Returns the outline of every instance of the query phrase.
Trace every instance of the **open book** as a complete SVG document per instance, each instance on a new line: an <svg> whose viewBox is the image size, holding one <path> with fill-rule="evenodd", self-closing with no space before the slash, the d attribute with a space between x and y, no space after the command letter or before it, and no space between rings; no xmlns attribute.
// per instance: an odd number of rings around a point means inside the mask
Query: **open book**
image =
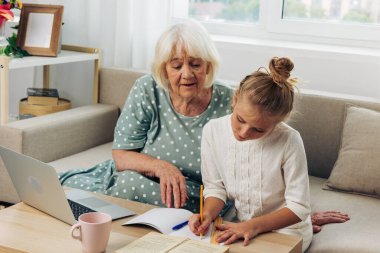
<svg viewBox="0 0 380 253"><path fill-rule="evenodd" d="M144 253L148 252L163 253L195 253L193 252L202 253L222 253L229 252L229 248L225 246L211 244L199 241L192 240L187 238L162 234L155 232L150 232L144 236L119 249L114 252L119 253Z"/></svg>
<svg viewBox="0 0 380 253"><path fill-rule="evenodd" d="M195 240L201 240L210 243L212 235L214 231L214 224L212 224L208 230L207 234L204 235L202 239L198 236L193 234L187 225L177 230L172 230L176 225L181 224L189 220L193 213L185 209L167 208L154 208L134 218L123 224L124 225L146 225L152 227L156 229L160 232L167 235L172 235L179 236Z"/></svg>

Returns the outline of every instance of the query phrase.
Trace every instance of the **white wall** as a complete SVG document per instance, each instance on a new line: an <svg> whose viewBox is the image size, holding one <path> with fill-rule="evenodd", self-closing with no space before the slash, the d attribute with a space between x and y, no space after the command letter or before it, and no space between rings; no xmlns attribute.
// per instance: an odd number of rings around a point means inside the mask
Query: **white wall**
<svg viewBox="0 0 380 253"><path fill-rule="evenodd" d="M297 47L281 46L281 44L268 46L251 43L222 42L218 39L217 46L222 58L222 62L219 77L223 79L240 81L244 76L262 66L267 67L270 58L274 56L288 56L294 61L295 65L294 74L300 78L301 82L300 89L305 89L323 91L353 95L370 97L380 99L380 50L352 50L333 47L318 48L318 45L314 45L314 49L303 49L301 44ZM341 52L330 52L333 50Z"/></svg>
<svg viewBox="0 0 380 253"><path fill-rule="evenodd" d="M215 37L217 47L221 55L221 67L218 77L222 79L239 81L247 74L262 66L266 66L271 56L287 56L292 58L295 63L294 74L300 77L303 82L301 88L360 96L365 96L380 99L380 49L346 48L335 46L309 45L280 41L251 41L247 40L238 42L236 39L226 42L225 38ZM144 18L138 16L135 23L125 17L120 17L124 12L119 8L126 8L125 12L130 11L136 15L133 8L144 8L143 4L133 5L131 0L114 0L107 2L106 12L99 16L100 8L92 7L103 2L99 0L80 0L76 1L62 0L54 1L29 1L27 2L61 4L65 5L63 36L63 43L98 47L103 50L103 66L132 67L137 61L139 68L148 69L153 55L155 40L160 32L161 27L148 34L148 38L144 42L147 48L144 57L138 58L132 46L127 50L127 43L136 39L143 40L142 31L133 29L139 26L138 19ZM92 64L69 64L52 69L51 78L51 86L59 89L61 96L71 99L74 106L91 103L92 85ZM41 68L35 69L12 70L10 74L10 112L14 114L18 113L18 102L20 98L25 96L26 88L31 86L38 87L42 86ZM99 23L94 25L94 20L100 19ZM157 22L167 22L163 20L153 19ZM115 15L120 18L116 22ZM133 54L136 59L131 59ZM154 6L155 10L160 6ZM145 0L146 4L151 5Z"/></svg>

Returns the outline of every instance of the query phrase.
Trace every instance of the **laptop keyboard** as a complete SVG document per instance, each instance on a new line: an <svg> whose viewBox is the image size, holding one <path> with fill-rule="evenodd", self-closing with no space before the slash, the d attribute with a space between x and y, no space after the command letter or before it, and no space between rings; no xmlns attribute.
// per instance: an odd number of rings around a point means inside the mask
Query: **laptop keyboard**
<svg viewBox="0 0 380 253"><path fill-rule="evenodd" d="M73 214L75 218L75 220L78 220L79 216L84 213L92 212L96 212L96 211L89 208L80 204L69 199L67 199Z"/></svg>

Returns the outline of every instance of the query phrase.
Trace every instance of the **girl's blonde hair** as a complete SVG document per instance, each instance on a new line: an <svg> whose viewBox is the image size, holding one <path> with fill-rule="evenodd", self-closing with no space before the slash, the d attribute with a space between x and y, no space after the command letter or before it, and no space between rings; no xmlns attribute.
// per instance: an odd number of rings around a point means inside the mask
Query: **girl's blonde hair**
<svg viewBox="0 0 380 253"><path fill-rule="evenodd" d="M189 55L196 58L200 58L208 63L208 73L205 80L205 87L211 87L219 66L219 55L213 42L206 30L200 23L194 20L187 20L186 22L177 24L170 28L161 35L156 45L154 59L152 65L152 73L155 80L160 86L166 89L168 88L168 80L166 74L166 63L169 62L178 50L184 50Z"/></svg>
<svg viewBox="0 0 380 253"><path fill-rule="evenodd" d="M297 83L297 79L291 76L291 71L293 70L294 66L293 62L288 58L282 58L274 57L270 60L269 67L269 71L262 67L258 69L258 70L247 76L241 81L240 85L235 94L235 96L240 97L243 95L250 100L252 104L261 106L269 115L278 117L282 120L286 118L289 115L293 108L295 86Z"/></svg>

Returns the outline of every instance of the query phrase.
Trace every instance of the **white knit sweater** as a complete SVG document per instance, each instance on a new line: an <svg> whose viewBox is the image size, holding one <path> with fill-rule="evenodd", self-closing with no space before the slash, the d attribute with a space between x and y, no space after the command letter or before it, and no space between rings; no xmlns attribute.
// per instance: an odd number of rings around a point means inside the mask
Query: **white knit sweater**
<svg viewBox="0 0 380 253"><path fill-rule="evenodd" d="M279 123L270 135L259 139L240 142L235 139L231 126L231 114L224 117L210 121L203 130L201 149L202 177L205 187L204 194L205 198L212 196L225 201L227 198L234 201L237 212L237 219L243 221L275 211L283 207L287 207L297 215L302 221L296 224L280 230L280 232L302 236L305 250L310 243L312 236L312 229L310 217L310 207L308 175L306 157L302 140L298 132L284 123Z"/></svg>

